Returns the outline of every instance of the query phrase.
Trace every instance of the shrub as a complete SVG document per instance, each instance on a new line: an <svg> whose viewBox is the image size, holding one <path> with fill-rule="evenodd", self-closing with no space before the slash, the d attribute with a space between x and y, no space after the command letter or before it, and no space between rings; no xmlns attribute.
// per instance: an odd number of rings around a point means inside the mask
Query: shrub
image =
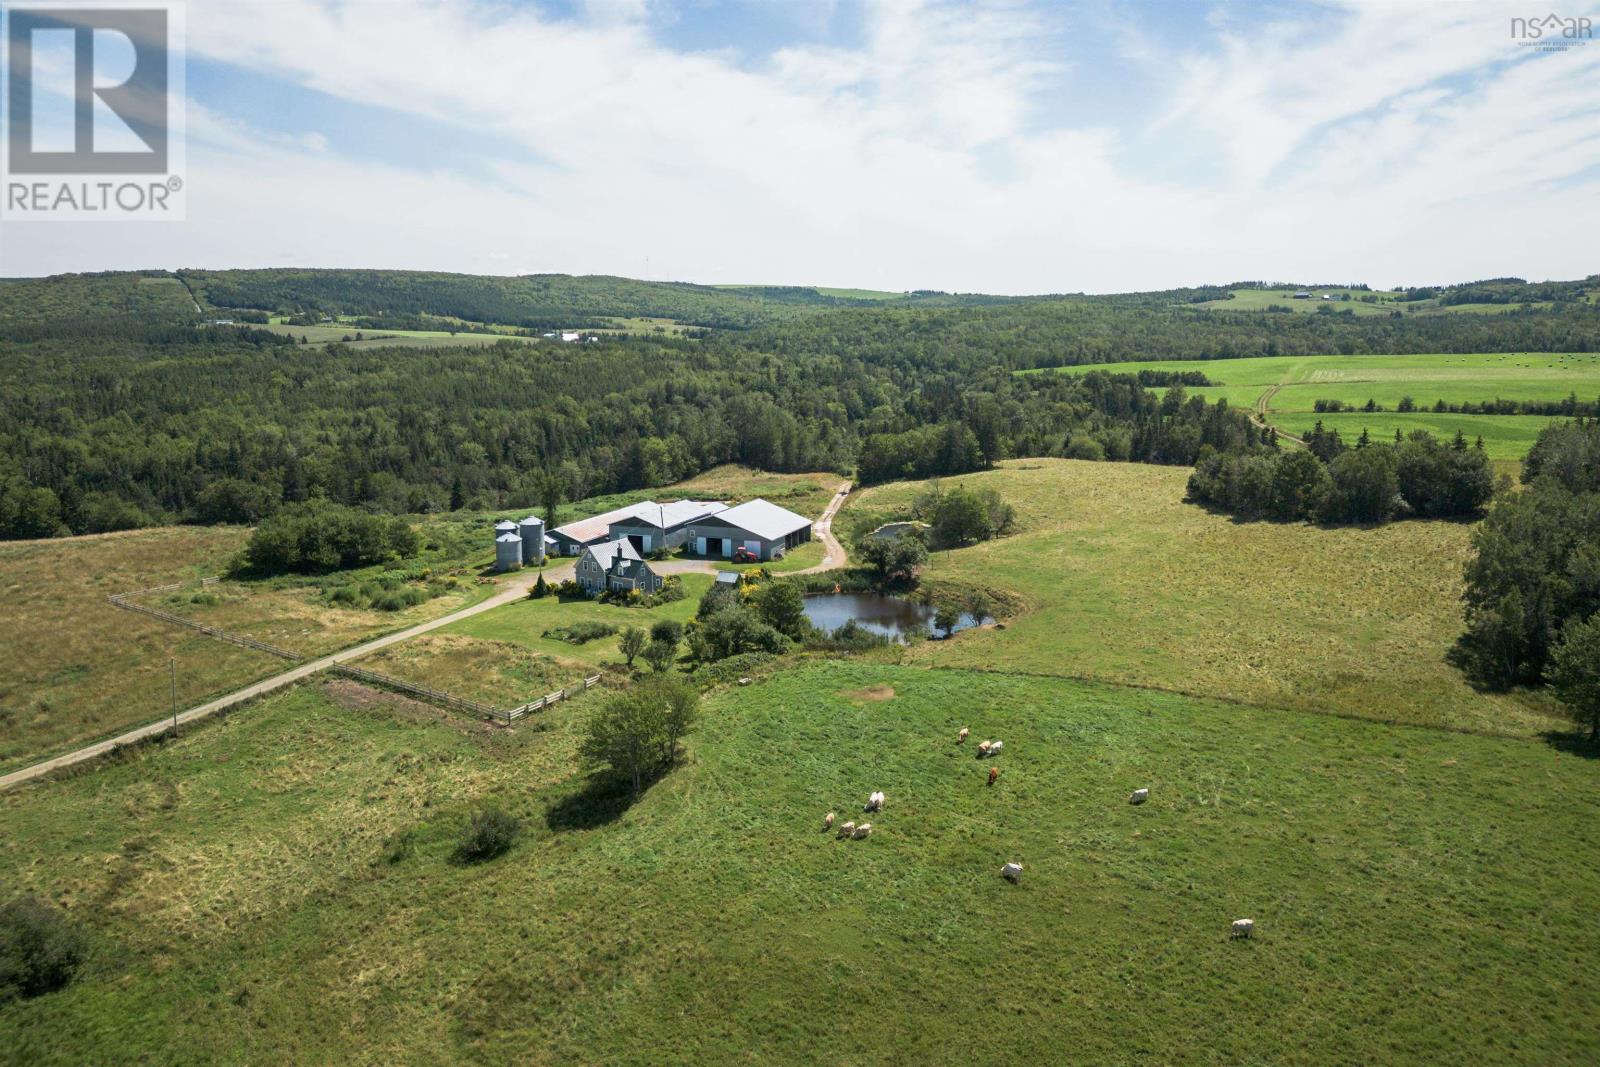
<svg viewBox="0 0 1600 1067"><path fill-rule="evenodd" d="M537 577L536 581L529 594L529 599L542 599L548 597L551 592L549 585L545 581L542 569Z"/></svg>
<svg viewBox="0 0 1600 1067"><path fill-rule="evenodd" d="M474 814L466 826L455 850L455 858L462 863L474 863L494 858L508 851L514 844L520 832L520 821L498 808L487 808Z"/></svg>
<svg viewBox="0 0 1600 1067"><path fill-rule="evenodd" d="M799 588L790 582L772 582L760 588L752 600L761 620L779 632L792 639L800 639L811 627L805 615L804 599Z"/></svg>
<svg viewBox="0 0 1600 1067"><path fill-rule="evenodd" d="M760 652L752 652L738 655L717 662L703 664L694 671L692 678L694 684L702 687L731 682L748 675L757 669L779 659L775 654Z"/></svg>
<svg viewBox="0 0 1600 1067"><path fill-rule="evenodd" d="M84 938L58 907L30 896L17 898L0 908L0 1004L15 998L33 997L65 987L76 974L85 953Z"/></svg>
<svg viewBox="0 0 1600 1067"><path fill-rule="evenodd" d="M662 619L653 624L650 631L651 640L670 643L675 645L681 642L685 628L682 623L669 619Z"/></svg>
<svg viewBox="0 0 1600 1067"><path fill-rule="evenodd" d="M638 655L644 651L649 639L645 631L639 627L629 626L622 631L619 647L621 653L625 658L626 664L630 669Z"/></svg>
<svg viewBox="0 0 1600 1067"><path fill-rule="evenodd" d="M547 629L542 636L549 639L559 640L572 644L582 644L617 633L617 626L588 620L574 623L564 627Z"/></svg>

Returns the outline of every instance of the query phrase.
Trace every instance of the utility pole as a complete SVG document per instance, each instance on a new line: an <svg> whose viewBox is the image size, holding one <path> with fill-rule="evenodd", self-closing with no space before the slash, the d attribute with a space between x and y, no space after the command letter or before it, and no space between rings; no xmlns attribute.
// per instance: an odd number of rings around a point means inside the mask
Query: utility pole
<svg viewBox="0 0 1600 1067"><path fill-rule="evenodd" d="M171 691L173 722L173 734L175 738L178 734L178 714L176 680L175 657L170 660L171 672Z"/></svg>

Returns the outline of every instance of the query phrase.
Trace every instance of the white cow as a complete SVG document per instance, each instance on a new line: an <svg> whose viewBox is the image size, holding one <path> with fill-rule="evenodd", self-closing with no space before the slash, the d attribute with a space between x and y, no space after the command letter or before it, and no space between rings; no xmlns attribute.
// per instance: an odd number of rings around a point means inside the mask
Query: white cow
<svg viewBox="0 0 1600 1067"><path fill-rule="evenodd" d="M870 794L864 810L868 812L881 811L884 805L885 800L884 793L880 791L876 791Z"/></svg>
<svg viewBox="0 0 1600 1067"><path fill-rule="evenodd" d="M853 834L854 839L862 839L868 837L872 830L872 824L869 822L864 822L855 827Z"/></svg>
<svg viewBox="0 0 1600 1067"><path fill-rule="evenodd" d="M1021 863L1011 862L1007 862L1003 867L1000 873L1005 878L1014 883L1020 882L1023 869Z"/></svg>
<svg viewBox="0 0 1600 1067"><path fill-rule="evenodd" d="M834 825L836 814L830 811L825 817L824 824L824 829L825 831L829 829Z"/></svg>
<svg viewBox="0 0 1600 1067"><path fill-rule="evenodd" d="M1139 805L1145 803L1149 796L1149 788L1141 788L1134 791L1130 796L1129 803L1133 805Z"/></svg>
<svg viewBox="0 0 1600 1067"><path fill-rule="evenodd" d="M1250 939L1253 935L1254 921L1250 918L1233 920L1231 928L1231 938L1236 939Z"/></svg>
<svg viewBox="0 0 1600 1067"><path fill-rule="evenodd" d="M842 838L850 837L855 829L855 823L852 821L847 821L840 826L838 836Z"/></svg>

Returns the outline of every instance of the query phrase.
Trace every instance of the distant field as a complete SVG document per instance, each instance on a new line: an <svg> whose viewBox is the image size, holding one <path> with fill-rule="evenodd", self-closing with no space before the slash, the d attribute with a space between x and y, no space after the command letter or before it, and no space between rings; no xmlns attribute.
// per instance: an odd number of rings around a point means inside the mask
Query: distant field
<svg viewBox="0 0 1600 1067"><path fill-rule="evenodd" d="M1520 309L1523 304L1485 303L1469 303L1442 305L1433 299L1414 301L1401 300L1399 292L1374 290L1370 291L1334 287L1307 290L1246 288L1232 290L1232 299L1208 301L1187 306L1213 310L1264 311L1275 306L1297 313L1316 313L1320 308L1329 307L1336 311L1348 310L1357 315L1388 315L1397 311L1407 315L1452 314L1497 314ZM1551 301L1531 301L1530 306L1543 309L1552 306ZM1311 297L1297 299L1292 295L1298 291L1311 292ZM1376 298L1369 303L1363 297ZM1348 293L1350 300L1342 299Z"/></svg>
<svg viewBox="0 0 1600 1067"><path fill-rule="evenodd" d="M503 1063L947 1062L1356 1063L1593 1063L1600 1054L1600 1017L1592 974L1600 938L1589 903L1600 895L1594 763L1546 744L1395 727L1042 678L824 662L713 695L690 741L690 761L625 813L571 776L576 743L595 696L554 706L537 730L501 731L455 723L430 709L340 683L302 687L164 745L67 780L0 795L0 899L29 892L63 903L92 933L93 954L74 986L0 1010L0 1044L15 1063ZM488 801L523 819L524 840L498 861L462 867L448 857L467 814ZM888 794L871 839L846 843L818 832L823 811L849 818L870 789ZM1007 741L997 785L953 736L960 726ZM1229 942L1229 920L1248 915L1258 923L1254 941ZM1020 886L997 876L1008 859L1025 864ZM1152 789L1148 805L1126 803L1136 786Z"/></svg>
<svg viewBox="0 0 1600 1067"><path fill-rule="evenodd" d="M1320 307L1331 307L1336 311L1350 310L1358 315L1388 314L1401 306L1394 302L1395 293L1379 291L1372 292L1338 288L1307 290L1313 294L1310 299L1294 299L1295 289L1252 289L1232 289L1233 299L1208 301L1188 306L1214 310L1247 311L1265 311L1269 306L1277 305L1298 313L1315 313ZM1377 297L1378 303L1363 303L1361 296ZM1349 302L1341 299L1347 293L1350 297ZM1325 295L1332 296L1331 300L1321 299Z"/></svg>
<svg viewBox="0 0 1600 1067"><path fill-rule="evenodd" d="M567 657L535 652L521 644L435 631L383 649L354 663L363 668L503 709L514 707L575 683L591 672L592 666Z"/></svg>
<svg viewBox="0 0 1600 1067"><path fill-rule="evenodd" d="M1071 676L1159 687L1286 708L1529 737L1568 725L1542 697L1476 692L1444 658L1462 628L1460 598L1471 527L1465 523L1403 522L1372 530L1240 522L1182 502L1189 469L1060 460L1009 461L998 471L944 480L995 488L1019 510L1020 532L999 540L935 556L929 577L959 579L1013 591L1028 607L1003 630L969 631L951 642L912 646L910 661ZM846 519L863 512L874 522L904 512L920 486L903 483L861 491L844 508Z"/></svg>
<svg viewBox="0 0 1600 1067"><path fill-rule="evenodd" d="M1571 395L1592 403L1600 400L1600 353L1491 353L1377 356L1266 357L1232 360L1131 362L1055 369L1044 373L1082 373L1096 368L1114 373L1136 373L1140 370L1201 371L1216 385L1188 390L1210 400L1224 398L1233 406L1253 407L1270 388L1278 387L1268 401L1268 420L1298 434L1316 421L1315 400L1337 400L1356 408L1371 400L1387 411L1376 413L1343 413L1324 417L1328 427L1337 425L1347 440L1359 435L1363 426L1390 437L1395 429L1426 428L1452 437L1458 427L1471 439L1483 435L1488 453L1495 459L1521 459L1550 418L1539 416L1464 415L1424 412L1400 415L1395 410L1408 395L1418 408L1430 408L1439 399L1451 404L1497 400L1561 401Z"/></svg>
<svg viewBox="0 0 1600 1067"><path fill-rule="evenodd" d="M358 330L354 327L334 326L293 326L275 324L255 327L298 339L305 338L308 343L317 344L345 341L355 348L394 347L448 347L492 344L507 340L518 340L501 334L462 332L453 335L446 331ZM358 332L364 336L362 340L353 340Z"/></svg>

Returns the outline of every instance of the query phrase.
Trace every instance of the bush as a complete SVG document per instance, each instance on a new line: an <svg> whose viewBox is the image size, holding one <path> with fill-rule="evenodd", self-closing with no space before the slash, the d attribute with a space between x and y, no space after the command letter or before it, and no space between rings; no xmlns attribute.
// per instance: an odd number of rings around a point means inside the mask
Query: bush
<svg viewBox="0 0 1600 1067"><path fill-rule="evenodd" d="M30 896L17 898L0 908L0 1003L17 998L32 997L64 988L75 975L85 955L84 939L65 914L57 907Z"/></svg>
<svg viewBox="0 0 1600 1067"><path fill-rule="evenodd" d="M464 830L454 854L457 861L463 863L474 863L494 858L508 851L514 844L520 832L520 821L498 808L487 808L473 815Z"/></svg>
<svg viewBox="0 0 1600 1067"><path fill-rule="evenodd" d="M695 659L701 662L710 662L749 652L761 652L780 654L788 650L791 642L785 635L760 620L755 613L741 606L726 609L697 622L689 636L690 649Z"/></svg>
<svg viewBox="0 0 1600 1067"><path fill-rule="evenodd" d="M534 600L546 598L551 594L551 590L544 577L542 569L537 577L536 582L529 593L529 598Z"/></svg>
<svg viewBox="0 0 1600 1067"><path fill-rule="evenodd" d="M549 639L559 640L572 644L582 644L618 633L615 625L591 621L580 621L564 627L547 629L542 636Z"/></svg>

